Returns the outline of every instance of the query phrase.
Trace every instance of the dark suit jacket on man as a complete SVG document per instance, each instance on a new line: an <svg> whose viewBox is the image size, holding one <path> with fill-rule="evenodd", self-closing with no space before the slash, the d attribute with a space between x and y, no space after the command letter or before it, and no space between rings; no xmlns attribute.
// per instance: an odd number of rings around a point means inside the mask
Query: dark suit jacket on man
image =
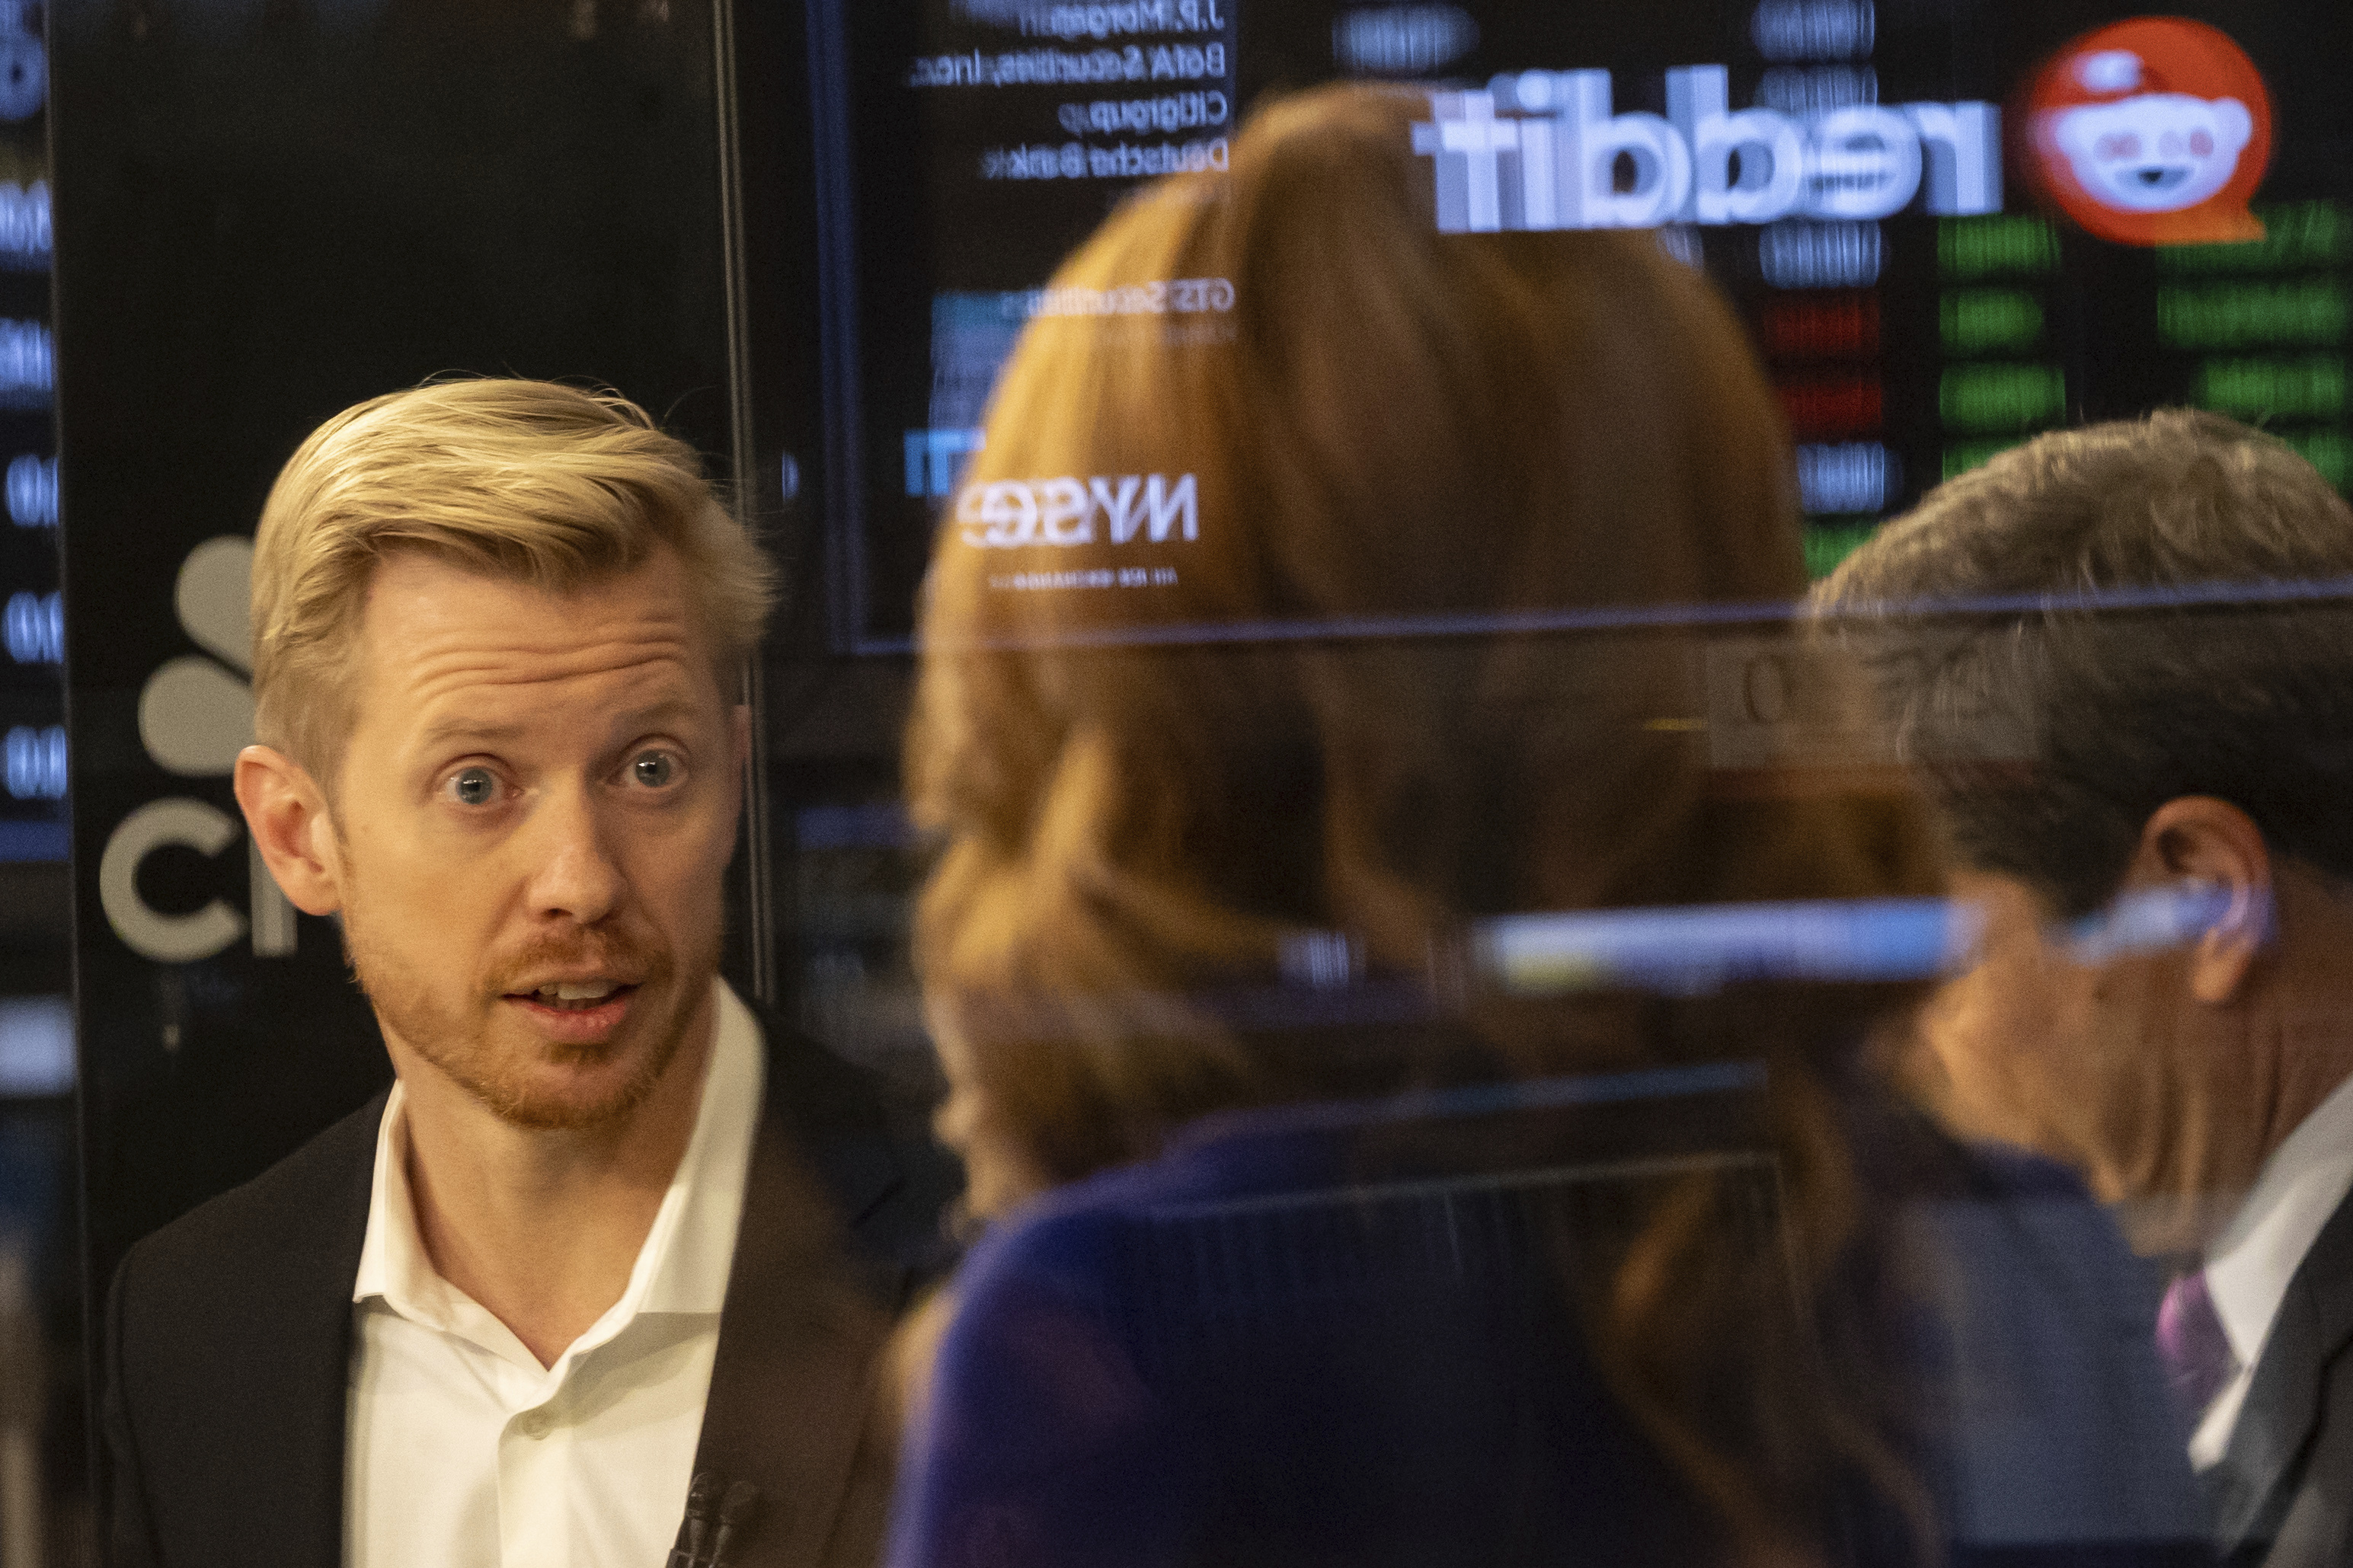
<svg viewBox="0 0 2353 1568"><path fill-rule="evenodd" d="M330 1568L343 1560L347 1400L354 1335L352 1291L365 1236L382 1095L253 1182L215 1199L138 1244L123 1261L110 1299L104 1341L109 1559L114 1568ZM729 1568L849 1568L873 1560L888 1491L892 1446L873 1387L879 1350L914 1287L942 1264L938 1209L955 1186L948 1166L913 1118L893 1116L875 1080L765 1016L767 1078L694 1472L756 1485L762 1499L753 1534Z"/></svg>
<svg viewBox="0 0 2353 1568"><path fill-rule="evenodd" d="M2332 1215L2297 1268L2258 1361L2247 1396L2222 1459L2205 1477L2225 1560L2234 1568L2336 1568L2353 1562L2353 1197L2348 1197Z"/></svg>

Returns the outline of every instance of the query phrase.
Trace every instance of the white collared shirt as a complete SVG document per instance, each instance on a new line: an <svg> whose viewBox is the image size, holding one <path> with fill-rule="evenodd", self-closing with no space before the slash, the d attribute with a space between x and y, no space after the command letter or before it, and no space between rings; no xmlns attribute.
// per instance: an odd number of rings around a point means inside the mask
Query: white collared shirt
<svg viewBox="0 0 2353 1568"><path fill-rule="evenodd" d="M402 1086L393 1088L380 1128L365 1242L353 1289L354 1344L347 1413L345 1561L353 1568L661 1568L680 1526L707 1396L762 1094L764 1068L759 1026L734 994L716 981L715 1030L691 1137L618 1301L548 1368L498 1319L438 1275L420 1240L406 1170L409 1135Z"/></svg>
<svg viewBox="0 0 2353 1568"><path fill-rule="evenodd" d="M2189 1447L2192 1463L2202 1470L2221 1460L2249 1392L2258 1359L2295 1274L2328 1219L2353 1189L2353 1078L2347 1079L2299 1123L2266 1161L2252 1191L2207 1254L2204 1268L2211 1297L2239 1367L2204 1415Z"/></svg>

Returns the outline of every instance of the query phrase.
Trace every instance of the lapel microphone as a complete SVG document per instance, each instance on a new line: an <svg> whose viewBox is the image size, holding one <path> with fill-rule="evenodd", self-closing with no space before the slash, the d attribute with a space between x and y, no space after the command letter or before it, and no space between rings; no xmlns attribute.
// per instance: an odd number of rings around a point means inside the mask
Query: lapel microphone
<svg viewBox="0 0 2353 1568"><path fill-rule="evenodd" d="M711 1548L708 1568L730 1568L731 1548L740 1545L752 1533L761 1500L758 1489L751 1483L739 1479L729 1486L720 1507L720 1522Z"/></svg>
<svg viewBox="0 0 2353 1568"><path fill-rule="evenodd" d="M761 1500L758 1488L742 1479L725 1487L723 1496L721 1477L705 1470L692 1477L678 1539L667 1560L666 1568L730 1568L732 1553L748 1539L755 1523Z"/></svg>
<svg viewBox="0 0 2353 1568"><path fill-rule="evenodd" d="M706 1470L694 1476L691 1481L684 1515L674 1547L668 1558L665 1568L702 1568L710 1562L703 1552L719 1506L721 1487L718 1476Z"/></svg>

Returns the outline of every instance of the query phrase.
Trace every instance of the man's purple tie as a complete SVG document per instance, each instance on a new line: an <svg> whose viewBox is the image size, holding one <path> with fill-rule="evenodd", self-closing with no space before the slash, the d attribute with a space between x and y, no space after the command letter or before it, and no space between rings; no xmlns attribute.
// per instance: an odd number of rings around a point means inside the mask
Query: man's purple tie
<svg viewBox="0 0 2353 1568"><path fill-rule="evenodd" d="M2201 1268L2179 1277L2165 1292L2157 1318L2156 1348L2177 1396L2192 1417L2202 1415L2237 1371L2236 1359L2212 1300L2204 1272Z"/></svg>

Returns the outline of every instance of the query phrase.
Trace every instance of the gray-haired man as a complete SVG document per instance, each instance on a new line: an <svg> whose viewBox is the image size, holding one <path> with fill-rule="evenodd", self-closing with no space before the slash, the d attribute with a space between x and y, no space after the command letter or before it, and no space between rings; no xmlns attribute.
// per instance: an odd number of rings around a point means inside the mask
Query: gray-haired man
<svg viewBox="0 0 2353 1568"><path fill-rule="evenodd" d="M2025 1143L2075 1163L2149 1250L2181 1263L2158 1319L2158 1341L2194 1430L2189 1453L2207 1480L2221 1549L2232 1563L2342 1563L2353 1541L2353 509L2288 445L2213 415L2173 412L2042 437L1941 488L1849 559L1816 595L1870 658L1955 840L1958 889L1988 912L1981 961L1929 1011L1925 1060L1949 1115L1966 1130Z"/></svg>

